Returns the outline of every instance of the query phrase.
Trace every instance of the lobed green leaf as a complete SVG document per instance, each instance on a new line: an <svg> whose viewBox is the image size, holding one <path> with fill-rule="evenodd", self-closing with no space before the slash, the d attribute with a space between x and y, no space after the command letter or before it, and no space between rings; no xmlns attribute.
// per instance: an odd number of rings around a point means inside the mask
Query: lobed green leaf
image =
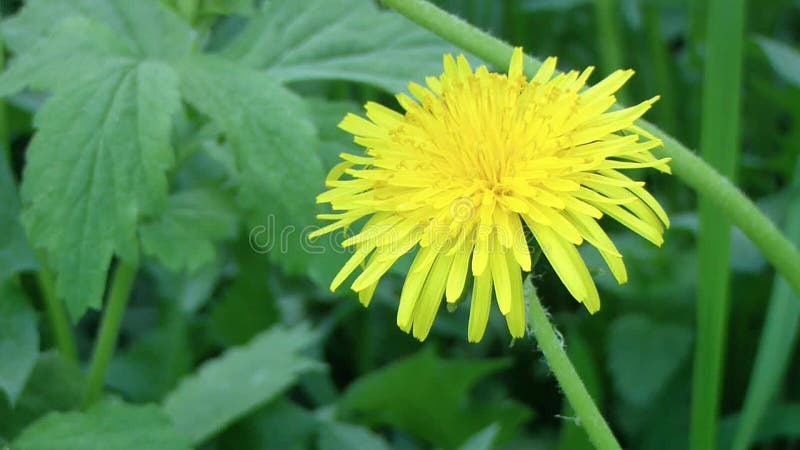
<svg viewBox="0 0 800 450"><path fill-rule="evenodd" d="M253 19L238 39L225 52L226 56L239 60L250 66L266 70L273 78L285 82L326 79L346 80L367 83L392 92L404 91L410 80L422 81L425 76L441 72L441 57L452 49L435 35L412 24L405 19L389 12L380 11L371 0L314 0L303 2L288 0L275 0L267 3L262 13Z"/></svg>
<svg viewBox="0 0 800 450"><path fill-rule="evenodd" d="M272 399L295 382L301 373L321 367L316 361L300 355L301 351L312 343L316 335L303 325L290 328L274 327L260 334L245 346L232 348L221 356L204 364L195 375L189 376L171 393L164 399L163 409L172 419L181 433L191 438L193 443L197 444L222 430L231 423Z"/></svg>

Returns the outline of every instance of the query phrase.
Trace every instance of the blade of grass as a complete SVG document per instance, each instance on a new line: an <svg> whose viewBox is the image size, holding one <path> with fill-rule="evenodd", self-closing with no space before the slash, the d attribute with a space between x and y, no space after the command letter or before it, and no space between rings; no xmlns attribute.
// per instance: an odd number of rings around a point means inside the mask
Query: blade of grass
<svg viewBox="0 0 800 450"><path fill-rule="evenodd" d="M623 67L623 44L620 36L619 23L619 19L621 16L619 5L617 0L594 0L595 9L596 31L599 57L600 61L600 68L603 76L608 76L616 70ZM615 94L619 102L624 104L628 103L627 89L624 87Z"/></svg>
<svg viewBox="0 0 800 450"><path fill-rule="evenodd" d="M652 67L656 90L661 96L658 106L653 111L658 119L657 121L664 130L675 134L678 130L678 113L673 79L670 67L670 59L667 46L662 31L658 7L650 4L643 4L645 29L647 36L647 43L650 55L649 60Z"/></svg>
<svg viewBox="0 0 800 450"><path fill-rule="evenodd" d="M698 274L696 316L697 327L692 390L692 404L690 434L690 448L694 450L708 450L716 447L719 406L721 393L726 333L729 310L730 256L730 241L731 225L728 219L721 216L715 202L706 195L700 195L698 205L699 226L698 239ZM705 71L702 103L701 154L706 161L728 179L734 179L739 150L739 127L744 17L744 0L710 0L708 14Z"/></svg>
<svg viewBox="0 0 800 450"><path fill-rule="evenodd" d="M774 281L766 318L743 407L734 439L733 450L744 450L749 448L773 398L785 375L790 358L797 341L798 329L800 322L800 301L783 278L777 276ZM796 243L800 243L800 202L795 202L788 208L784 232ZM800 158L798 159L789 198L800 198Z"/></svg>

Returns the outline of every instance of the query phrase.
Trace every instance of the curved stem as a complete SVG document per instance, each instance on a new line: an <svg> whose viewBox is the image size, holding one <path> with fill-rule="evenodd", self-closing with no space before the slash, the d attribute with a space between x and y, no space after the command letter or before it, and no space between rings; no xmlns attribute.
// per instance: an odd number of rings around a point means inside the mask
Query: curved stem
<svg viewBox="0 0 800 450"><path fill-rule="evenodd" d="M84 407L89 407L99 398L104 384L106 373L115 349L122 319L126 308L129 295L135 277L137 266L121 261L114 274L106 307L102 316L99 333L96 343L89 371L86 394L84 400Z"/></svg>
<svg viewBox="0 0 800 450"><path fill-rule="evenodd" d="M778 229L742 192L686 147L654 125L639 120L638 125L662 140L665 146L658 151L659 156L672 157L671 167L675 175L714 205L751 239L800 297L800 252ZM474 27L424 0L382 0L384 4L420 25L494 66L505 67L510 59L513 49L510 45ZM524 64L528 74L534 73L542 63L526 54Z"/></svg>
<svg viewBox="0 0 800 450"><path fill-rule="evenodd" d="M568 357L540 302L532 283L528 282L526 286L526 297L528 301L528 318L530 327L550 367L566 397L576 414L580 424L585 429L593 445L599 449L622 449L614 436L607 423L594 403L590 395Z"/></svg>

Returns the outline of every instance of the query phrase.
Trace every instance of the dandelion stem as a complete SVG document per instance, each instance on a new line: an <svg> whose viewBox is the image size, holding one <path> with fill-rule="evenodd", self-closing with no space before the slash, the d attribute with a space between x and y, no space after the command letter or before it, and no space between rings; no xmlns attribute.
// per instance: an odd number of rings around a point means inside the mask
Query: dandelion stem
<svg viewBox="0 0 800 450"><path fill-rule="evenodd" d="M108 300L101 320L99 333L90 366L86 395L84 401L84 407L89 407L99 398L105 379L106 373L115 349L122 319L126 308L129 295L135 276L137 266L121 261L116 269L110 289Z"/></svg>
<svg viewBox="0 0 800 450"><path fill-rule="evenodd" d="M655 126L643 120L637 124L663 141L665 147L654 152L659 156L672 158L671 167L675 175L714 205L755 243L780 274L785 277L795 293L800 297L800 252L758 208L736 187L681 143ZM497 67L504 67L510 59L513 49L510 45L474 27L460 19L442 10L425 0L382 0L384 4L421 26L433 32L466 51ZM540 67L541 61L526 55L524 61L526 73L532 74Z"/></svg>
<svg viewBox="0 0 800 450"><path fill-rule="evenodd" d="M526 290L528 305L528 321L537 342L560 386L578 418L580 424L586 431L592 444L599 449L622 449L617 441L605 420L598 409L567 355L543 308L533 285L529 283Z"/></svg>

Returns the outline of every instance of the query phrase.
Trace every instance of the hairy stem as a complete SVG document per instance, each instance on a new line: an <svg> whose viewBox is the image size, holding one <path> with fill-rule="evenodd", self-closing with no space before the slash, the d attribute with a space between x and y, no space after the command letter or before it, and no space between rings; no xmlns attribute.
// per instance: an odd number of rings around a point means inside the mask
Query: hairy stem
<svg viewBox="0 0 800 450"><path fill-rule="evenodd" d="M526 287L526 296L528 303L528 319L531 330L536 339L538 344L567 399L572 407L579 421L579 425L584 428L594 446L599 449L622 449L576 371L565 351L560 340L550 322L532 284L528 283Z"/></svg>

